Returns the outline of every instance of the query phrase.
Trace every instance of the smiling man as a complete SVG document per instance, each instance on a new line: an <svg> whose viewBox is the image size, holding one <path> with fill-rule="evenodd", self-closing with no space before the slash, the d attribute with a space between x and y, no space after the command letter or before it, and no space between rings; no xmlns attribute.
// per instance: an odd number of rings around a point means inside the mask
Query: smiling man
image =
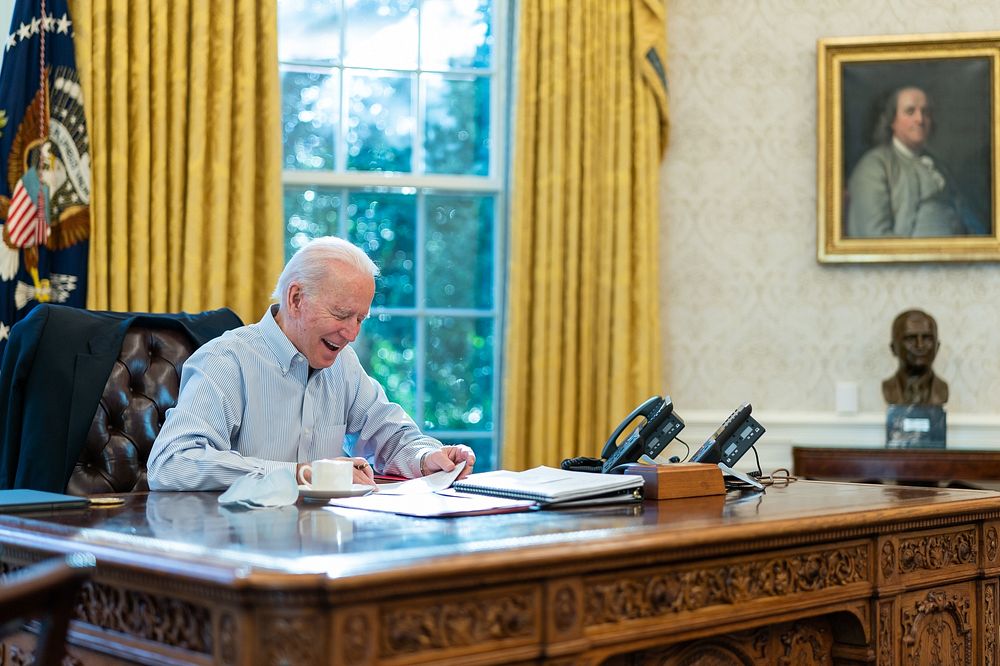
<svg viewBox="0 0 1000 666"><path fill-rule="evenodd" d="M372 303L378 269L363 251L343 239L328 237L313 240L294 255L280 276L273 296L280 302L270 306L258 323L233 330L199 348L183 365L178 405L169 411L148 459L149 486L154 490L210 490L226 488L246 473L287 467L301 481L311 480L310 461L327 458L352 458L355 464L354 483L373 483L373 471L412 477L452 468L462 460L468 463L461 476L469 474L476 458L468 446L446 446L422 433L399 405L389 401L382 387L364 371L350 343L356 339ZM345 444L346 434L353 434L354 444Z"/></svg>
<svg viewBox="0 0 1000 666"><path fill-rule="evenodd" d="M938 339L936 321L928 314L920 310L906 310L893 320L891 350L898 359L898 371L882 383L883 396L888 404L922 404L941 405L947 402L949 395L948 385L930 369L941 343Z"/></svg>
<svg viewBox="0 0 1000 666"><path fill-rule="evenodd" d="M935 124L932 101L924 90L915 86L904 86L893 91L886 101L876 126L874 138L877 145L863 155L849 177L845 232L846 237L946 237L971 233L968 226L979 227L978 222L961 200L954 178L939 160L927 150L927 144L934 131Z"/></svg>

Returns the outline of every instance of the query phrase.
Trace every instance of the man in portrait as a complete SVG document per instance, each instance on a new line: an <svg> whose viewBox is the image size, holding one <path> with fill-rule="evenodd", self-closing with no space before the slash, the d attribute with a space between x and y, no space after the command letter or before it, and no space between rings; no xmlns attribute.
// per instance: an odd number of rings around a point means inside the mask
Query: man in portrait
<svg viewBox="0 0 1000 666"><path fill-rule="evenodd" d="M891 91L881 109L872 138L875 145L863 155L848 178L848 199L846 209L846 237L945 237L981 233L982 225L963 199L955 176L944 162L928 149L928 143L935 131L936 121L933 100L924 89L916 85L902 85Z"/></svg>

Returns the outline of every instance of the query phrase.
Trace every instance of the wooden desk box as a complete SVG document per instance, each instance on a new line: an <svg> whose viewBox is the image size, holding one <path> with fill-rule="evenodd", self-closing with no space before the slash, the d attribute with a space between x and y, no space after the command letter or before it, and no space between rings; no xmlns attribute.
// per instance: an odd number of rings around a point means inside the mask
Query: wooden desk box
<svg viewBox="0 0 1000 666"><path fill-rule="evenodd" d="M644 498L659 500L711 495L724 495L726 491L722 472L716 465L701 463L672 463L674 464L657 465L629 464L624 473L642 476L644 480Z"/></svg>

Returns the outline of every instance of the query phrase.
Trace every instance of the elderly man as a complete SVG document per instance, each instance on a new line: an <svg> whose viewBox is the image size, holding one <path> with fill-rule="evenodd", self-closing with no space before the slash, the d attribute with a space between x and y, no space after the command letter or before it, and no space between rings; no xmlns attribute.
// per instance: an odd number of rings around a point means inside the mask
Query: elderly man
<svg viewBox="0 0 1000 666"><path fill-rule="evenodd" d="M936 321L930 315L920 310L907 310L898 315L893 322L891 350L898 357L899 365L897 372L883 382L882 389L885 400L890 404L922 404L941 405L947 402L949 394L948 385L933 372L931 367L940 345L937 335Z"/></svg>
<svg viewBox="0 0 1000 666"><path fill-rule="evenodd" d="M970 233L963 219L963 208L953 177L941 163L926 150L926 145L934 130L933 107L926 92L918 87L909 86L896 89L888 99L877 124L874 137L877 145L864 155L851 173L848 183L849 203L847 207L846 237L945 237Z"/></svg>
<svg viewBox="0 0 1000 666"><path fill-rule="evenodd" d="M258 323L234 329L202 346L184 364L177 406L169 411L148 460L149 485L152 490L204 490L225 488L245 474L287 467L301 481L311 481L310 460L338 457L354 458L354 483L374 483L373 470L412 478L467 463L463 477L470 472L476 457L468 446L447 446L422 434L400 406L388 400L382 387L364 371L350 343L356 339L372 303L378 269L364 252L343 239L329 237L312 240L292 257L280 276L273 296L280 302L270 306ZM357 441L345 451L345 434L355 434Z"/></svg>

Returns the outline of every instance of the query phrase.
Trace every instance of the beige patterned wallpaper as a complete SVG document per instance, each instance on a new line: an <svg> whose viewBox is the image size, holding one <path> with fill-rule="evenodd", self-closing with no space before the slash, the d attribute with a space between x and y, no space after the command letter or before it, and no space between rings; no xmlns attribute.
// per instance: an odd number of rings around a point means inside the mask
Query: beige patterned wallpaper
<svg viewBox="0 0 1000 666"><path fill-rule="evenodd" d="M1000 1L982 0L943 3L938 0L671 0L668 4L668 73L670 81L672 137L661 175L665 385L682 415L685 409L727 411L744 399L753 400L755 411L833 413L836 382L856 382L861 413L883 411L880 381L896 370L889 347L891 318L902 309L919 306L937 317L942 347L934 368L951 386L950 414L986 415L1000 412L1000 264L820 265L816 259L816 40L822 37L1000 30Z"/></svg>

